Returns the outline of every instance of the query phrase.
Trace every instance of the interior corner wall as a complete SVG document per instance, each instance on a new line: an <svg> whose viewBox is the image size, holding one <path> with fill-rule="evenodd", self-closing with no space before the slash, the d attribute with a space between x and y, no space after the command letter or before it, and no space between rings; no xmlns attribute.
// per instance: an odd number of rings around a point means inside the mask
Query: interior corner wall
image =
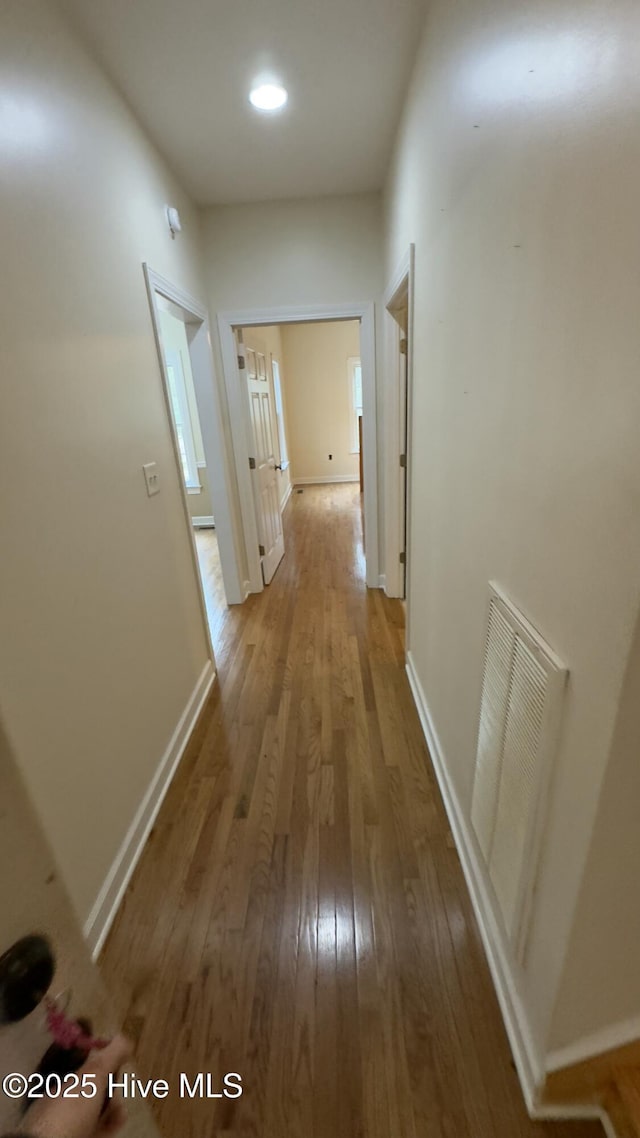
<svg viewBox="0 0 640 1138"><path fill-rule="evenodd" d="M284 325L282 329L285 364L285 382L287 415L289 427L288 438L293 482L317 478L328 481L332 478L357 481L359 476L359 454L353 450L351 434L349 358L360 356L360 325L358 321L334 322Z"/></svg>
<svg viewBox="0 0 640 1138"><path fill-rule="evenodd" d="M380 300L383 290L383 249L382 200L378 193L212 207L203 211L203 237L208 299L213 319L218 312L229 310L374 302L376 307L377 400L379 457L383 447L383 411L380 379L382 355ZM378 463L379 534L383 534L383 462ZM217 369L222 374L221 361L216 337ZM382 574L383 542L380 542L380 570Z"/></svg>
<svg viewBox="0 0 640 1138"><path fill-rule="evenodd" d="M0 458L0 485L20 490L2 495L0 582L0 689L3 715L16 757L81 919L86 919L207 662L208 651L142 269L143 261L185 290L204 300L199 254L199 218L122 101L54 7L43 0L5 0L1 15L0 190L3 224L0 336L3 382ZM164 217L167 202L179 207L184 230L173 242ZM147 498L142 464L158 463L161 492Z"/></svg>
<svg viewBox="0 0 640 1138"><path fill-rule="evenodd" d="M637 823L640 797L640 619L637 625L618 711L612 745L578 903L552 1027L551 1047L559 1048L604 1031L613 1033L610 1038L619 1044L640 1036L640 906L638 902L638 868L640 864L640 828Z"/></svg>
<svg viewBox="0 0 640 1138"><path fill-rule="evenodd" d="M553 778L524 975L513 972L532 1036L545 1052L607 759L639 600L640 526L640 454L636 440L640 413L640 291L637 204L640 191L640 151L637 128L639 27L635 0L622 0L605 8L594 0L527 0L515 6L504 0L433 0L412 80L386 193L386 279L415 241L414 382L410 588L410 637L415 665L459 807L468 827L479 707L487 585L495 578L571 669L565 716Z"/></svg>

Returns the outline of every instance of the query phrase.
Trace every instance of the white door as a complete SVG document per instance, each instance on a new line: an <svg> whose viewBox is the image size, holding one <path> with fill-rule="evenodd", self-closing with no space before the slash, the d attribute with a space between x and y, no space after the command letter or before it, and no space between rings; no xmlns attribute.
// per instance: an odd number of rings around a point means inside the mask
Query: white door
<svg viewBox="0 0 640 1138"><path fill-rule="evenodd" d="M277 469L278 440L274 398L266 354L250 330L238 333L239 345L238 355L241 381L247 383L253 449L250 458L263 579L265 584L269 584L284 554L284 541L280 508Z"/></svg>

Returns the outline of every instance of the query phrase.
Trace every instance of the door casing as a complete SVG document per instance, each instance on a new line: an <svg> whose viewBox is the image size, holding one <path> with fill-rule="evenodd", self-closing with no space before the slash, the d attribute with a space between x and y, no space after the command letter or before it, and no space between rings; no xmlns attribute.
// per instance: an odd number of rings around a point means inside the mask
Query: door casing
<svg viewBox="0 0 640 1138"><path fill-rule="evenodd" d="M385 497L385 590L390 597L403 596L403 570L400 562L403 540L401 519L403 515L405 487L406 481L407 525L405 542L406 572L406 634L408 651L411 559L411 439L413 372L413 306L415 245L411 244L390 281L384 295L385 400L385 456L384 475ZM406 406L407 432L406 443L407 465L403 473L400 463L403 429L399 370L401 329L395 314L406 303L408 316Z"/></svg>
<svg viewBox="0 0 640 1138"><path fill-rule="evenodd" d="M249 464L251 440L248 395L239 381L236 344L234 329L255 325L271 326L285 324L358 319L360 323L361 355L363 383L363 442L366 581L368 587L380 587L378 529L375 321L373 302L351 304L249 309L219 312L217 317L225 385L227 397L250 587L250 592L261 592L263 588L258 537Z"/></svg>

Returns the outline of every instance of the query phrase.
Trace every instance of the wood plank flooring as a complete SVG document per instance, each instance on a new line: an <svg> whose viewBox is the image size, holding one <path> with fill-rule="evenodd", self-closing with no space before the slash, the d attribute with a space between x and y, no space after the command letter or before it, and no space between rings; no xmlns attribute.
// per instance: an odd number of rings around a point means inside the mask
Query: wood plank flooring
<svg viewBox="0 0 640 1138"><path fill-rule="evenodd" d="M402 605L365 588L358 487L348 484L295 491L286 510L286 555L270 588L227 611L214 630L219 680L183 759L102 955L102 968L121 1005L126 1028L135 1040L139 1074L176 1081L179 1072L240 1072L245 1090L241 1099L181 1100L176 1093L153 1106L166 1138L449 1138L603 1138L599 1123L531 1123L526 1113L470 903L404 672Z"/></svg>
<svg viewBox="0 0 640 1138"><path fill-rule="evenodd" d="M195 531L195 540L209 624L213 642L217 642L227 618L227 606L222 575L217 533L216 529L200 529Z"/></svg>

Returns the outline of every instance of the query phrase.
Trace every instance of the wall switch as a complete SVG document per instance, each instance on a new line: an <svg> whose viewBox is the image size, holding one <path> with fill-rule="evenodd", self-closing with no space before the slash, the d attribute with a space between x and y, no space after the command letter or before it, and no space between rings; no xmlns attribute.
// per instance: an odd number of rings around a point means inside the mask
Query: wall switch
<svg viewBox="0 0 640 1138"><path fill-rule="evenodd" d="M159 474L156 461L143 465L143 469L148 497L150 497L160 492Z"/></svg>

